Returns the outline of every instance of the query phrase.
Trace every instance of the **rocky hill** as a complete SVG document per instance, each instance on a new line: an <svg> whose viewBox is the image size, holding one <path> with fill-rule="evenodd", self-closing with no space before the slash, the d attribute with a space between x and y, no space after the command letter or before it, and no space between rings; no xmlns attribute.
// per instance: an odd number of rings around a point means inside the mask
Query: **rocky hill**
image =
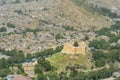
<svg viewBox="0 0 120 80"><path fill-rule="evenodd" d="M108 27L113 23L108 17L101 14L97 12L94 12L94 13L88 10L87 10L82 6L77 5L76 2L76 1L80 1L78 3L82 4L85 1L83 0L0 0L0 36L0 47L3 48L10 49L14 49L14 48L22 50L28 53L32 52L33 53L40 50L54 46L58 44L62 44L65 42L70 40L71 38L74 39L78 38L79 39L84 39L84 36L87 34L92 40L96 34L92 31L99 29L99 28ZM88 3L87 5L91 5L91 4L88 0L87 4ZM58 36L59 40L56 40L56 35ZM88 34L88 30L92 32L90 32Z"/></svg>
<svg viewBox="0 0 120 80"><path fill-rule="evenodd" d="M78 4L87 6L90 5L94 5L96 7L101 7L106 8L112 11L113 12L118 14L119 16L120 14L120 5L119 7L120 3L120 0L72 0L78 2Z"/></svg>
<svg viewBox="0 0 120 80"><path fill-rule="evenodd" d="M120 3L120 0L90 0L90 2L99 6L108 8L109 9L113 12L114 12L120 15L120 5L119 7Z"/></svg>
<svg viewBox="0 0 120 80"><path fill-rule="evenodd" d="M26 27L33 28L40 27L40 21L48 22L49 24L64 25L70 25L76 27L74 26L82 27L80 26L90 27L92 26L101 27L109 25L109 22L106 21L105 17L100 15L96 14L95 15L87 11L82 8L79 7L74 4L73 3L72 1L68 0L24 0L5 0L7 1L1 0L0 13L1 11L1 17L0 21L3 23L5 23L9 22L13 23L17 26L22 27Z"/></svg>

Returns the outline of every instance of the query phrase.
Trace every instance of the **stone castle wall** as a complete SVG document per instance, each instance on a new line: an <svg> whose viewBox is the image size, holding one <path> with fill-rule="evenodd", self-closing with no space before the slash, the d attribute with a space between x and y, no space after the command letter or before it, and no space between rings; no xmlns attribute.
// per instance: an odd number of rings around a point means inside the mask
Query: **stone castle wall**
<svg viewBox="0 0 120 80"><path fill-rule="evenodd" d="M64 47L62 51L64 53L71 54L75 55L73 54L80 54L85 55L86 51L86 47L87 47L85 43L86 42L79 42L79 46L77 47L73 46L74 43L73 42L71 43L66 43L65 42Z"/></svg>

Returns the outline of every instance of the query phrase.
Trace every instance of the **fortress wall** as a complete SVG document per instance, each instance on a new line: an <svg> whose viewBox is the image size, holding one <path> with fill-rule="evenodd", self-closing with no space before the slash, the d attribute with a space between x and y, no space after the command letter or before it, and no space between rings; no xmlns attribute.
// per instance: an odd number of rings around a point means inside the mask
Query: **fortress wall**
<svg viewBox="0 0 120 80"><path fill-rule="evenodd" d="M77 48L76 49L76 53L80 54L85 55L85 48L83 47L79 47Z"/></svg>
<svg viewBox="0 0 120 80"><path fill-rule="evenodd" d="M72 54L73 53L74 55L74 51L75 51L73 47L71 45L67 44L65 44L63 50L63 52L70 54Z"/></svg>
<svg viewBox="0 0 120 80"><path fill-rule="evenodd" d="M78 47L74 47L72 44L68 43L64 44L64 48L63 48L62 52L69 54L80 54L85 55L86 51L86 44L83 42L79 43L79 46Z"/></svg>

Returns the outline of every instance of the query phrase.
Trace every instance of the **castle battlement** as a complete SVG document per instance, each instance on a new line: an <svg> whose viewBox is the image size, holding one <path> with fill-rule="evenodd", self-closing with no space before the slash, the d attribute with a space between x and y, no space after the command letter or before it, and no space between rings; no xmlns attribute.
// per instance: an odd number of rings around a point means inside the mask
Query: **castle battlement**
<svg viewBox="0 0 120 80"><path fill-rule="evenodd" d="M79 41L78 44L80 46L76 47L74 46L74 42L65 43L64 46L63 50L62 51L63 53L70 54L74 54L72 55L76 54L80 54L85 55L87 47L86 43L82 41Z"/></svg>

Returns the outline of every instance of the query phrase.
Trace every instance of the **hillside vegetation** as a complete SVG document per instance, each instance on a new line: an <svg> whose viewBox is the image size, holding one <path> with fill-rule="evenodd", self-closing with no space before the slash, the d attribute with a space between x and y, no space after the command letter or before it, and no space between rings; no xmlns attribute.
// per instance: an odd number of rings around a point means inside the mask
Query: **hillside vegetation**
<svg viewBox="0 0 120 80"><path fill-rule="evenodd" d="M33 63L32 67L35 68L28 70L28 73L32 72L36 74L33 78L33 80L97 80L112 77L113 73L120 70L120 34L119 9L118 4L119 6L119 1L115 0L58 0L0 0L0 57L0 72L0 79L5 80L7 75L16 74L27 75L27 71L24 68L23 64L26 63L27 70L31 65ZM62 49L64 49L65 42L71 44L74 48L75 55L65 54L67 53L62 53ZM77 54L77 52L86 54L84 55ZM80 46L79 41L84 42ZM79 46L85 47L83 48L75 48ZM67 50L73 49L68 47L67 45ZM114 21L117 17L118 21ZM74 44L69 43L74 41ZM67 51L71 54L72 52ZM117 79L114 75L113 77Z"/></svg>
<svg viewBox="0 0 120 80"><path fill-rule="evenodd" d="M86 69L91 67L91 65L90 61L87 57L87 56L80 55L72 56L71 54L71 56L64 53L58 53L54 55L48 58L48 59L51 63L51 64L55 66L59 72L60 72L66 69L66 67L71 65L72 66L78 66L79 68L77 69Z"/></svg>

